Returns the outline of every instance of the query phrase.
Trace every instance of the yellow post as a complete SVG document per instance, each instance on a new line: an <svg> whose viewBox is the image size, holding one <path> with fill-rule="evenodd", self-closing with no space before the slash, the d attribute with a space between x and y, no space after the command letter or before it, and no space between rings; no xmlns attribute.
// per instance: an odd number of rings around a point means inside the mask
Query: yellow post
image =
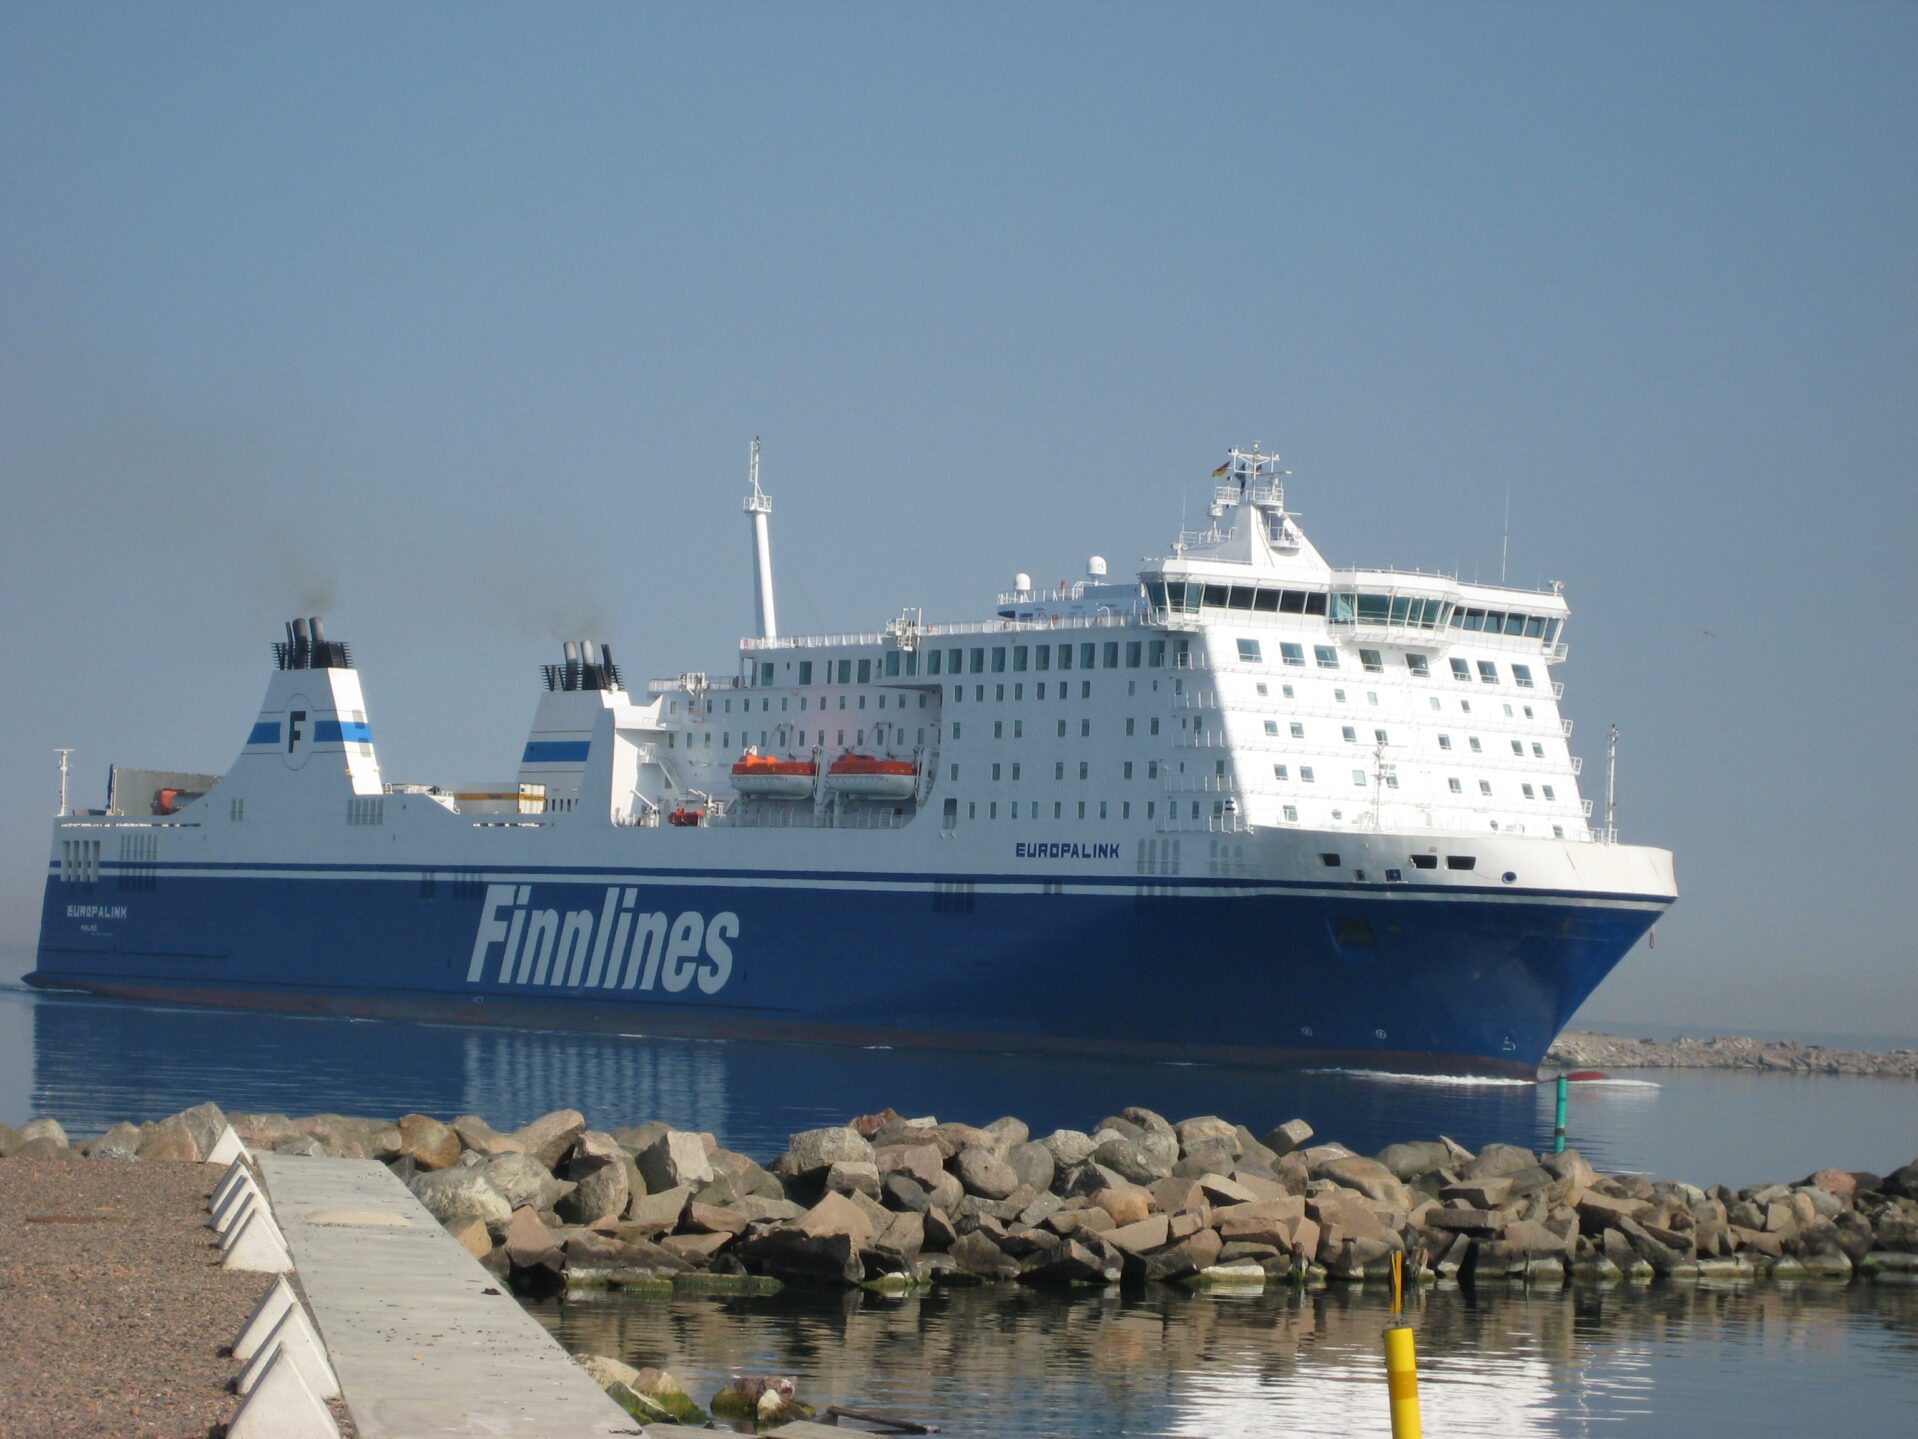
<svg viewBox="0 0 1918 1439"><path fill-rule="evenodd" d="M1394 1253L1392 1257L1392 1315L1394 1323L1383 1332L1390 1410L1392 1439L1421 1439L1422 1429L1417 1389L1416 1358L1411 1326L1397 1322L1402 1298L1402 1254Z"/></svg>

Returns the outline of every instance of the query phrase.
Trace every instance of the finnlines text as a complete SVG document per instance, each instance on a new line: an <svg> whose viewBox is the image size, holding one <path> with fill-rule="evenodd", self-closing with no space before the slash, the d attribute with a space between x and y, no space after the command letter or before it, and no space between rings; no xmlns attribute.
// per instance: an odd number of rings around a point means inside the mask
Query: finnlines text
<svg viewBox="0 0 1918 1439"><path fill-rule="evenodd" d="M1119 857L1120 845L1116 842L1081 843L1077 842L1022 842L1015 843L1015 857L1023 859L1112 859Z"/></svg>
<svg viewBox="0 0 1918 1439"><path fill-rule="evenodd" d="M496 983L572 988L683 991L695 983L704 994L716 994L729 980L732 968L731 941L739 935L739 915L728 910L708 918L695 911L677 914L635 911L636 888L607 887L599 909L531 908L532 885L488 885L467 975L468 983L483 982L489 959L497 953Z"/></svg>

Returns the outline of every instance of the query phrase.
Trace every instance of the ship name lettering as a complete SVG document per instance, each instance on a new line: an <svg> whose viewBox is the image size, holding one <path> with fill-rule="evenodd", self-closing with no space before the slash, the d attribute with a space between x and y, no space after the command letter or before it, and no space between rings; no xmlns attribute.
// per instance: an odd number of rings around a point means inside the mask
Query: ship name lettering
<svg viewBox="0 0 1918 1439"><path fill-rule="evenodd" d="M1100 842L1084 843L1073 841L1054 841L1046 842L1020 841L1015 843L1015 859L1114 859L1119 857L1120 845L1116 842Z"/></svg>
<svg viewBox="0 0 1918 1439"><path fill-rule="evenodd" d="M574 989L683 992L694 986L709 996L727 985L734 965L731 943L740 935L740 916L729 910L708 917L698 911L648 912L635 910L636 887L607 886L598 906L567 910L533 907L532 885L492 884L487 887L466 978L473 985L488 979L488 962L497 951L497 966L490 978L498 984Z"/></svg>

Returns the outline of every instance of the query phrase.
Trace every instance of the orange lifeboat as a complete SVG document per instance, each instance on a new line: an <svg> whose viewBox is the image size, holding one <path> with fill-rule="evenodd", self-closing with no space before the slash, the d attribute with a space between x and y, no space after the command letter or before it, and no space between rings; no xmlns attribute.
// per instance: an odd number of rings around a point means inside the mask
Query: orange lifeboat
<svg viewBox="0 0 1918 1439"><path fill-rule="evenodd" d="M732 767L731 774L734 790L743 797L791 800L808 798L812 794L818 766L811 760L783 759L748 751Z"/></svg>
<svg viewBox="0 0 1918 1439"><path fill-rule="evenodd" d="M917 785L917 771L912 761L880 758L848 751L831 764L825 782L833 790L852 797L875 799L908 799L914 796Z"/></svg>
<svg viewBox="0 0 1918 1439"><path fill-rule="evenodd" d="M670 812L667 817L667 822L674 827L694 827L700 825L704 817L704 811L699 809L690 809L679 807Z"/></svg>

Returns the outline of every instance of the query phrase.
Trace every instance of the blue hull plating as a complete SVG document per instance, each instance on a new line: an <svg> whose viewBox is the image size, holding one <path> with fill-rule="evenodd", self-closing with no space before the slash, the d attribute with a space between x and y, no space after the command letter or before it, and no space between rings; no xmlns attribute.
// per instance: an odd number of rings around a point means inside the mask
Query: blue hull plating
<svg viewBox="0 0 1918 1439"><path fill-rule="evenodd" d="M1650 897L1575 898L1369 886L1332 894L1177 885L1143 896L1130 887L1050 894L981 886L780 886L635 874L637 909L663 916L649 966L590 949L590 930L536 971L524 935L503 938L519 898L512 885L423 885L419 878L158 875L82 884L48 880L34 985L242 1007L634 1032L1051 1051L1282 1065L1334 1064L1531 1077L1555 1034L1658 916ZM593 884L534 881L528 912L583 913L612 939L611 875ZM685 915L723 939L702 947ZM490 919L497 941L476 947Z"/></svg>

